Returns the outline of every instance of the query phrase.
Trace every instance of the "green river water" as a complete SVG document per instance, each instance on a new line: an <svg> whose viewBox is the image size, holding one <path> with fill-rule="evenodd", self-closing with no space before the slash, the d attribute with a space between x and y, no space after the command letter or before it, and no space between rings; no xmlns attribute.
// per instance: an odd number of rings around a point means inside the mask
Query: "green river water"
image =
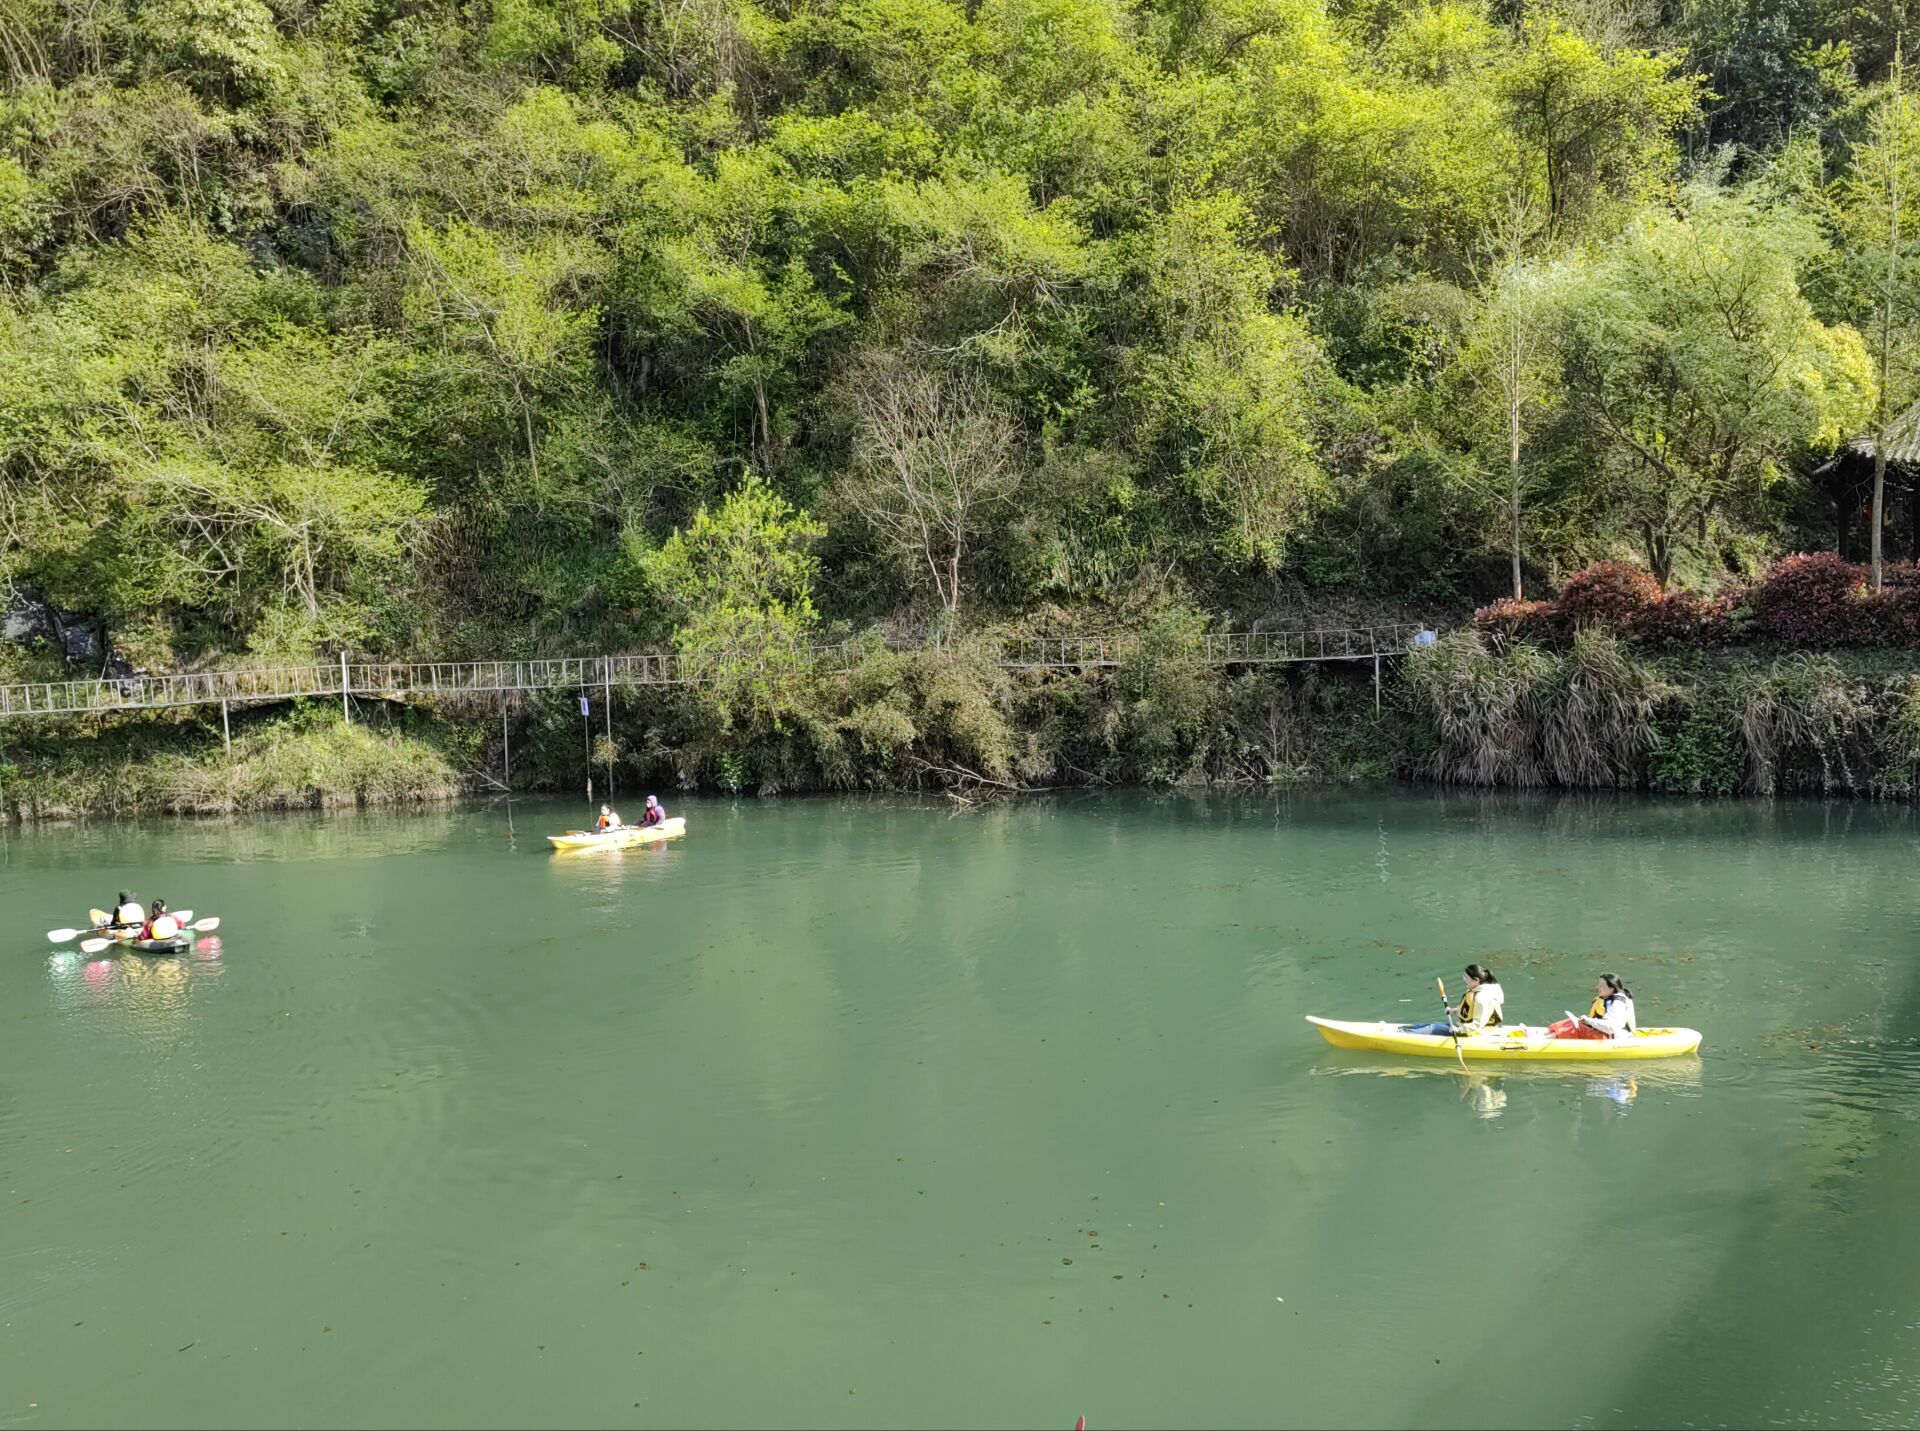
<svg viewBox="0 0 1920 1431"><path fill-rule="evenodd" d="M1920 888L1920 825L1905 807L1383 793L1354 796L1085 796L961 811L903 800L670 801L687 839L612 855L554 857L541 834L579 820L576 804L34 830L0 835L0 902L17 928L0 974L0 1426L982 1425L1531 1425L1907 1426L1920 1420ZM1487 1073L1328 1049L1301 1016L1426 1017L1468 959L1496 968L1513 1017L1557 1018L1609 967L1633 984L1642 1022L1704 1029L1702 1057L1609 1072L1531 1067ZM175 961L57 953L43 938L125 886L224 919L219 939Z"/></svg>

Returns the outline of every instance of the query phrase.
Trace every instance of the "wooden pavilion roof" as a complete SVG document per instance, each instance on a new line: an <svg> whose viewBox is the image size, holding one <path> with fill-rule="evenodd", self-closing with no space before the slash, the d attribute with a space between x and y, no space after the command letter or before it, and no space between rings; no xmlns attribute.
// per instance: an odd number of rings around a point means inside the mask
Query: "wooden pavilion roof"
<svg viewBox="0 0 1920 1431"><path fill-rule="evenodd" d="M1907 466L1920 465L1920 401L1890 420L1887 431L1887 463ZM1878 431L1869 431L1853 438L1848 444L1849 450L1872 459L1877 451Z"/></svg>

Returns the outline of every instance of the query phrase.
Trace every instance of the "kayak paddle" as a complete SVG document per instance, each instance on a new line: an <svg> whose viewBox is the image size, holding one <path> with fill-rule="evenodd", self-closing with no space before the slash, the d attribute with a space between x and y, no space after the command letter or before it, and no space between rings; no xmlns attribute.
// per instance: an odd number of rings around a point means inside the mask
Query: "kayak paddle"
<svg viewBox="0 0 1920 1431"><path fill-rule="evenodd" d="M130 942L96 937L82 941L79 948L82 953L93 954L101 952L117 942ZM182 926L182 932L201 933L211 933L220 927L220 917L208 917L195 924Z"/></svg>
<svg viewBox="0 0 1920 1431"><path fill-rule="evenodd" d="M57 944L68 942L87 930L68 928L49 931L48 936L50 941ZM89 914L94 921L90 928L95 930L107 927L109 918L105 911L90 910ZM184 926L193 920L193 910L183 910L174 915Z"/></svg>
<svg viewBox="0 0 1920 1431"><path fill-rule="evenodd" d="M1446 1012L1449 1026L1452 1033L1455 1051L1463 1072L1466 1068L1464 1055L1460 1047L1458 1026L1454 1022L1454 1012L1448 1000L1443 979L1436 977L1436 984Z"/></svg>
<svg viewBox="0 0 1920 1431"><path fill-rule="evenodd" d="M80 929L65 928L48 931L48 939L54 943L64 943L87 931ZM111 917L106 911L91 908L88 912L90 921L89 928L96 929L107 926Z"/></svg>

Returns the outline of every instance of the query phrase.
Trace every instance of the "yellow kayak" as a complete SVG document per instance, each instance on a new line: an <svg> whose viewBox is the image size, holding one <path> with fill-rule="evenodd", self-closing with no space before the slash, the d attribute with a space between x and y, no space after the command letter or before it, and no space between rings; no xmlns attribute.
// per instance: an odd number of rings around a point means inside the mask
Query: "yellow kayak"
<svg viewBox="0 0 1920 1431"><path fill-rule="evenodd" d="M1370 1021L1341 1021L1308 1016L1307 1021L1316 1026L1328 1043L1337 1047L1425 1057L1454 1058L1456 1043L1464 1058L1503 1061L1605 1061L1654 1059L1680 1056L1696 1052L1703 1039L1699 1031L1683 1028L1643 1028L1620 1040L1555 1039L1544 1030L1518 1025L1459 1036L1403 1033L1397 1023Z"/></svg>
<svg viewBox="0 0 1920 1431"><path fill-rule="evenodd" d="M685 832L685 818L671 817L654 826L622 826L611 830L598 832L578 830L547 837L555 849L561 851L574 851L617 848L652 843L682 836Z"/></svg>

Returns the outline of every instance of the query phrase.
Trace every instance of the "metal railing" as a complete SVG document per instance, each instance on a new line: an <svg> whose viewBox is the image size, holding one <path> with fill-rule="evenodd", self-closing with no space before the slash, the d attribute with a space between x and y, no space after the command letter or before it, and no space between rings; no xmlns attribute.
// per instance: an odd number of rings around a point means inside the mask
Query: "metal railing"
<svg viewBox="0 0 1920 1431"><path fill-rule="evenodd" d="M699 684L735 668L744 658L727 655L647 652L621 655L443 662L339 662L0 686L0 718L69 716L204 705L248 705L311 698L423 699L597 688ZM1164 654L1170 660L1217 666L1373 659L1404 654L1422 628L1412 623L1358 629L1208 634ZM1120 666L1146 649L1139 637L1023 637L1004 643L996 661L1004 669L1082 669ZM871 646L850 643L807 648L802 659L818 671L849 670Z"/></svg>
<svg viewBox="0 0 1920 1431"><path fill-rule="evenodd" d="M1362 660L1404 654L1423 627L1414 622L1364 628L1282 632L1217 633L1199 636L1188 651L1176 647L1166 653L1168 659L1204 665L1284 664L1333 660ZM1136 657L1145 647L1141 638L1068 637L1024 637L1006 645L1000 665L1012 668L1078 668L1116 666Z"/></svg>

